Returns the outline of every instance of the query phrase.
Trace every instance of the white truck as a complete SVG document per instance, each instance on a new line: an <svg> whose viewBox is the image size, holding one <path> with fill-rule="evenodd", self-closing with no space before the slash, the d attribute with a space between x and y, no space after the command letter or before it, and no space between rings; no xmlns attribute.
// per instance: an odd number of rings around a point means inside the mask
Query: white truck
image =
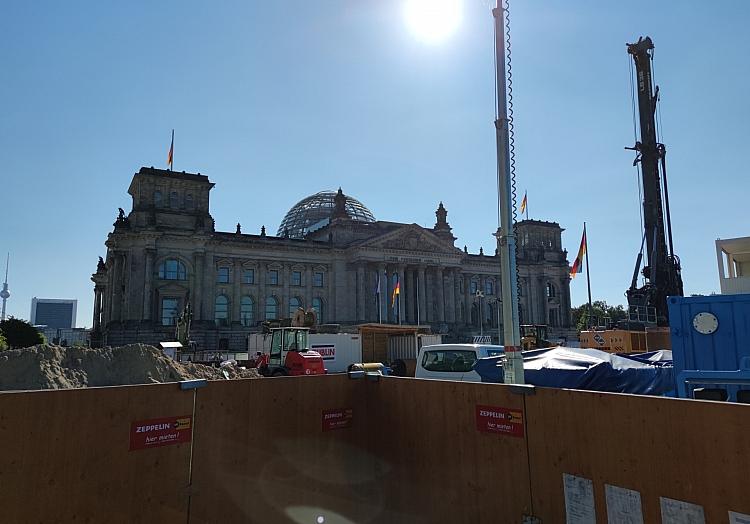
<svg viewBox="0 0 750 524"><path fill-rule="evenodd" d="M333 334L323 333L316 333L308 335L308 344L310 349L317 352L323 357L324 365L328 373L339 373L346 372L351 364L363 362L362 337L359 333L337 333ZM388 341L387 359L391 364L397 361L415 361L418 349L424 345L439 344L443 338L439 335L420 335L414 336L389 336ZM253 359L258 352L268 354L270 350L271 336L267 334L252 334L247 337L248 358Z"/></svg>

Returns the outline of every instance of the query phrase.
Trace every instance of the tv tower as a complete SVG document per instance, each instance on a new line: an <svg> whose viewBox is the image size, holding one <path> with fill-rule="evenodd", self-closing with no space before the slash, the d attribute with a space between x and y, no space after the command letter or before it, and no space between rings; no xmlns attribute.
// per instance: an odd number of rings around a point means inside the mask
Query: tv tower
<svg viewBox="0 0 750 524"><path fill-rule="evenodd" d="M10 296L8 289L7 277L8 277L9 252L6 259L6 266L5 279L3 285L2 291L0 291L0 298L2 298L2 311L0 317L0 321L4 321L6 313L6 304L7 300Z"/></svg>

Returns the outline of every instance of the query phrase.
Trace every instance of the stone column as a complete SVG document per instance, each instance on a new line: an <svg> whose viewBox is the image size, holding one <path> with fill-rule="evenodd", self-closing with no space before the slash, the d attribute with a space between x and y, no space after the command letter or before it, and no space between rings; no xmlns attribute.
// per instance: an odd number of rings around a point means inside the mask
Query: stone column
<svg viewBox="0 0 750 524"><path fill-rule="evenodd" d="M312 265L307 264L305 271L305 298L304 296L305 303L304 305L306 309L312 307L312 300L313 296L312 289Z"/></svg>
<svg viewBox="0 0 750 524"><path fill-rule="evenodd" d="M415 274L413 268L411 268L406 272L405 279L405 295L409 299L404 303L406 304L405 313L406 313L405 318L408 323L412 324L416 324L415 307L416 288L415 285Z"/></svg>
<svg viewBox="0 0 750 524"><path fill-rule="evenodd" d="M121 321L122 290L123 286L123 255L119 253L114 253L114 264L113 279L111 293L111 321Z"/></svg>
<svg viewBox="0 0 750 524"><path fill-rule="evenodd" d="M362 322L366 320L365 305L365 270L364 263L360 262L357 266L356 274L357 282L356 311L356 318L358 322Z"/></svg>
<svg viewBox="0 0 750 524"><path fill-rule="evenodd" d="M142 318L145 320L152 320L152 307L153 301L152 292L154 267L155 250L146 247L145 252L144 279L143 304L143 314Z"/></svg>
<svg viewBox="0 0 750 524"><path fill-rule="evenodd" d="M464 323L468 326L472 325L472 316L471 314L472 310L473 298L470 291L471 287L471 275L467 274L463 274L464 288Z"/></svg>
<svg viewBox="0 0 750 524"><path fill-rule="evenodd" d="M377 305L378 318L377 320L382 323L387 323L387 311L386 307L387 289L386 265L382 263L377 265L378 276L380 284L380 290L378 299L379 301Z"/></svg>
<svg viewBox="0 0 750 524"><path fill-rule="evenodd" d="M280 273L280 278L282 278L282 295L279 307L279 318L285 318L289 317L290 291L290 279L291 273L289 264L284 264Z"/></svg>
<svg viewBox="0 0 750 524"><path fill-rule="evenodd" d="M445 297L444 288L443 267L437 267L435 272L437 297L436 296L437 304L437 321L441 323L445 323Z"/></svg>
<svg viewBox="0 0 750 524"><path fill-rule="evenodd" d="M199 321L205 318L203 303L202 293L204 274L204 254L200 252L195 252L193 256L194 273L192 276L193 287L190 299L192 303L193 309L194 320Z"/></svg>
<svg viewBox="0 0 750 524"><path fill-rule="evenodd" d="M214 313L216 294L216 262L213 254L206 254L204 258L203 273L202 301L203 305L203 319L214 322Z"/></svg>
<svg viewBox="0 0 750 524"><path fill-rule="evenodd" d="M455 322L458 323L463 321L463 319L460 315L460 305L464 302L461 296L460 287L460 283L461 275L459 269L454 268L452 275L453 279L454 295L453 306L454 308Z"/></svg>
<svg viewBox="0 0 750 524"><path fill-rule="evenodd" d="M405 281L405 269L403 265L397 267L398 273L398 280L400 284L399 295L397 298L397 308L396 313L397 315L396 322L399 323L399 320L404 323L406 323L405 317L406 313L407 294L405 291L406 282Z"/></svg>
<svg viewBox="0 0 750 524"><path fill-rule="evenodd" d="M385 323L392 323L394 318L393 311L391 307L391 301L393 289L392 276L393 272L391 266L386 266L384 276L384 287L385 293L383 297L384 309L383 319Z"/></svg>
<svg viewBox="0 0 750 524"><path fill-rule="evenodd" d="M241 291L240 287L241 283L242 271L241 259L233 259L232 276L233 295L230 319L230 323L240 322L240 313Z"/></svg>
<svg viewBox="0 0 750 524"><path fill-rule="evenodd" d="M431 323L436 321L435 302L435 280L430 278L432 272L432 268L426 268L425 277L425 283L426 291L425 295L426 305L424 312L424 317L427 322Z"/></svg>
<svg viewBox="0 0 750 524"><path fill-rule="evenodd" d="M266 286L267 270L266 263L262 261L258 261L258 286L259 286L257 306L258 310L257 319L261 321L265 321L266 292Z"/></svg>
<svg viewBox="0 0 750 524"><path fill-rule="evenodd" d="M447 273L447 280L445 301L446 315L446 321L450 323L456 323L454 284L454 270L450 268Z"/></svg>
<svg viewBox="0 0 750 524"><path fill-rule="evenodd" d="M102 291L101 286L95 285L94 293L95 295L93 317L92 331L96 331L100 328L101 306Z"/></svg>
<svg viewBox="0 0 750 524"><path fill-rule="evenodd" d="M419 322L423 324L427 322L427 314L426 285L426 281L425 266L420 265L417 270L418 283L419 303L419 309L420 317Z"/></svg>

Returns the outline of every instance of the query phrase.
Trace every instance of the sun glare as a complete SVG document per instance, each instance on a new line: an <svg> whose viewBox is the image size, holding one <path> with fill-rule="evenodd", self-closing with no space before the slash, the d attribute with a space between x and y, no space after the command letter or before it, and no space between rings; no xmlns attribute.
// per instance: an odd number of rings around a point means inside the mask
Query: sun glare
<svg viewBox="0 0 750 524"><path fill-rule="evenodd" d="M438 43L451 35L457 28L461 20L462 12L461 0L406 0L404 8L405 19L409 28L416 38L427 43Z"/></svg>

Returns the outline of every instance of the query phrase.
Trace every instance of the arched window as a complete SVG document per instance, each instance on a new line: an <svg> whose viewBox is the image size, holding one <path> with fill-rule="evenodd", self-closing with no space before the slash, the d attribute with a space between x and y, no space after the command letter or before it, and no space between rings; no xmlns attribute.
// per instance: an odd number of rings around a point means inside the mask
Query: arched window
<svg viewBox="0 0 750 524"><path fill-rule="evenodd" d="M168 280L187 280L187 272L184 264L180 261L176 259L166 259L159 265L158 274L158 278Z"/></svg>
<svg viewBox="0 0 750 524"><path fill-rule="evenodd" d="M157 190L155 190L153 195L154 203L155 207L162 207L163 204L162 199L162 195L161 191Z"/></svg>
<svg viewBox="0 0 750 524"><path fill-rule="evenodd" d="M192 194L189 193L185 195L185 208L189 210L192 210L194 206Z"/></svg>
<svg viewBox="0 0 750 524"><path fill-rule="evenodd" d="M229 300L225 295L220 295L216 297L215 308L215 320L217 325L224 326L228 325L229 321Z"/></svg>
<svg viewBox="0 0 750 524"><path fill-rule="evenodd" d="M556 290L553 284L548 282L546 286L546 295L549 299L556 296Z"/></svg>
<svg viewBox="0 0 750 524"><path fill-rule="evenodd" d="M177 192L173 190L170 194L170 207L176 209L179 207L179 197Z"/></svg>
<svg viewBox="0 0 750 524"><path fill-rule="evenodd" d="M324 314L323 303L320 298L314 298L312 301L312 308L315 312L317 317L317 324L323 324Z"/></svg>
<svg viewBox="0 0 750 524"><path fill-rule="evenodd" d="M265 320L274 320L278 318L278 300L274 297L269 297L266 299L265 312Z"/></svg>
<svg viewBox="0 0 750 524"><path fill-rule="evenodd" d="M296 312L302 305L301 300L298 298L294 297L290 299L289 304L289 318L293 317Z"/></svg>
<svg viewBox="0 0 750 524"><path fill-rule="evenodd" d="M241 298L240 315L240 320L243 326L247 327L251 326L254 320L254 302L251 296L245 296Z"/></svg>

